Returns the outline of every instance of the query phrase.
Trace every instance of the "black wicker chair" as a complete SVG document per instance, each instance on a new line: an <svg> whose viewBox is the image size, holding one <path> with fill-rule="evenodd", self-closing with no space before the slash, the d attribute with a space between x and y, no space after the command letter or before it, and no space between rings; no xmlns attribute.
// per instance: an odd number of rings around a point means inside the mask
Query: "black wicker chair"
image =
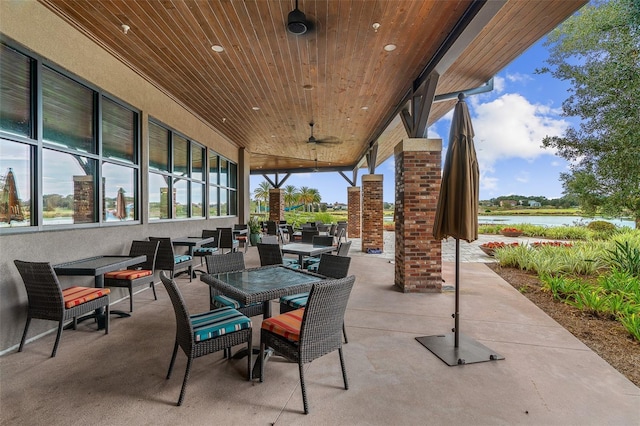
<svg viewBox="0 0 640 426"><path fill-rule="evenodd" d="M176 321L176 338L172 357L166 379L170 379L179 346L188 358L184 379L177 405L181 405L184 399L187 384L193 359L232 347L239 344L247 343L248 353L248 361L247 368L248 380L252 380L252 335L251 320L236 310L229 308L223 308L200 314L190 315L183 298L174 280L169 278L161 271L160 278L168 293L174 309Z"/></svg>
<svg viewBox="0 0 640 426"><path fill-rule="evenodd" d="M229 249L230 252L237 252L239 245L239 241L236 239L234 237L232 228L218 228L219 232L219 242L218 247L223 254L225 249Z"/></svg>
<svg viewBox="0 0 640 426"><path fill-rule="evenodd" d="M302 243L312 243L313 241L313 237L319 235L319 231L316 229L303 229L301 232L302 237L301 240Z"/></svg>
<svg viewBox="0 0 640 426"><path fill-rule="evenodd" d="M192 274L193 258L188 255L175 255L171 239L167 237L148 237L149 241L158 241L159 243L156 259L156 270L165 271L169 271L172 279L179 271L188 270L190 282L192 279Z"/></svg>
<svg viewBox="0 0 640 426"><path fill-rule="evenodd" d="M214 274L241 270L245 269L244 253L240 252L233 252L222 255L206 256L205 258L208 274ZM259 303L248 305L243 305L239 302L229 297L223 295L209 285L210 299L210 309L216 309L222 307L232 307L249 317L255 316L263 314L263 304Z"/></svg>
<svg viewBox="0 0 640 426"><path fill-rule="evenodd" d="M339 256L348 256L352 242L353 241L349 241L347 242L343 242L338 245L337 254Z"/></svg>
<svg viewBox="0 0 640 426"><path fill-rule="evenodd" d="M218 251L219 233L219 229L211 230L203 229L201 235L202 238L214 238L214 241L210 243L204 244L200 247L193 249L193 257L200 257L200 265L202 265L202 260L205 256L214 254Z"/></svg>
<svg viewBox="0 0 640 426"><path fill-rule="evenodd" d="M324 247L328 246L332 246L334 242L334 237L327 235L316 235L312 237L312 242L313 246L320 246ZM320 261L320 257L305 257L303 260L304 265L303 266L306 270L310 265L318 263Z"/></svg>
<svg viewBox="0 0 640 426"><path fill-rule="evenodd" d="M349 389L342 348L342 327L349 296L356 278L352 275L341 279L329 280L314 284L310 292L307 307L303 310L297 310L264 320L261 329L260 382L264 381L265 374L264 355L267 347L272 349L277 353L294 362L298 363L304 410L305 415L309 412L304 376L304 364L330 353L338 350L345 389ZM284 321L291 326L281 327L283 316L288 316L292 321ZM299 322L299 327L290 324Z"/></svg>
<svg viewBox="0 0 640 426"><path fill-rule="evenodd" d="M129 256L133 257L142 255L146 255L146 261L140 264L132 266L126 270L110 272L104 274L104 287L112 287L127 288L129 292L130 302L130 312L133 312L133 288L139 286L148 284L153 292L154 299L157 300L155 285L155 265L159 241L142 241L134 240L131 245Z"/></svg>
<svg viewBox="0 0 640 426"><path fill-rule="evenodd" d="M58 321L58 327L57 334L51 357L55 357L63 328L64 322L73 319L73 328L76 329L77 317L90 313L100 308L105 308L105 334L108 334L109 326L109 289L84 287L75 286L70 288L62 289L54 270L49 262L30 262L13 260L22 278L27 291L28 301L27 319L18 352L22 351L30 324L32 318Z"/></svg>
<svg viewBox="0 0 640 426"><path fill-rule="evenodd" d="M351 258L346 256L340 256L325 253L321 255L321 259L315 272L326 277L337 278L345 278L348 274ZM301 293L293 295L280 297L280 313L284 313L305 307L307 303L309 293ZM346 329L343 324L343 330L344 342L348 344L348 339L346 333Z"/></svg>
<svg viewBox="0 0 640 426"><path fill-rule="evenodd" d="M258 243L257 245L261 266L278 265L283 264L289 267L296 269L299 267L297 260L283 258L283 256L279 244L262 243Z"/></svg>

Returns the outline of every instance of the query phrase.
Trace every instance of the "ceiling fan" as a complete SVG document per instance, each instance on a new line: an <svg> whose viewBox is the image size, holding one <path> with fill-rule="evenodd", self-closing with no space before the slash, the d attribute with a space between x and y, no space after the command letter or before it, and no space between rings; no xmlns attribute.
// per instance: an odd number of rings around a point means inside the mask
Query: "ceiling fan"
<svg viewBox="0 0 640 426"><path fill-rule="evenodd" d="M308 144L312 144L316 145L321 144L337 144L342 143L339 141L335 139L337 138L332 137L323 139L319 139L315 138L313 132L315 123L312 120L309 124L311 130L310 131L310 136L307 141Z"/></svg>

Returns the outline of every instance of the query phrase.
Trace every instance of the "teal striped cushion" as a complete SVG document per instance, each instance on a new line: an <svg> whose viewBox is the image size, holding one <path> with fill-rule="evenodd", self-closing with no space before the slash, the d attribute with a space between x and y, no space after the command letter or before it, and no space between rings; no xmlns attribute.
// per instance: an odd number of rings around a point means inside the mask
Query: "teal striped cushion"
<svg viewBox="0 0 640 426"><path fill-rule="evenodd" d="M280 297L280 303L287 305L293 308L298 309L306 306L309 294L310 293L302 293L286 296Z"/></svg>
<svg viewBox="0 0 640 426"><path fill-rule="evenodd" d="M213 306L216 308L231 307L229 308L237 309L243 306L241 303L236 300L226 296L222 295L216 295L213 299Z"/></svg>
<svg viewBox="0 0 640 426"><path fill-rule="evenodd" d="M223 295L217 295L213 297L213 305L216 309L218 308L229 307L234 309L238 309L247 306L234 299ZM253 306L259 303L249 304L248 306Z"/></svg>
<svg viewBox="0 0 640 426"><path fill-rule="evenodd" d="M192 260L192 257L188 255L175 255L174 258L174 263L178 264L183 262Z"/></svg>
<svg viewBox="0 0 640 426"><path fill-rule="evenodd" d="M251 320L236 310L231 308L222 308L208 312L189 316L193 327L195 341L199 342L237 331L245 329L251 328Z"/></svg>
<svg viewBox="0 0 640 426"><path fill-rule="evenodd" d="M307 268L308 271L312 272L316 272L318 271L319 263L318 261L318 263L314 263L309 265Z"/></svg>
<svg viewBox="0 0 640 426"><path fill-rule="evenodd" d="M200 253L201 254L210 254L214 253L219 250L218 249L217 247L202 247L194 249L194 253L196 254Z"/></svg>

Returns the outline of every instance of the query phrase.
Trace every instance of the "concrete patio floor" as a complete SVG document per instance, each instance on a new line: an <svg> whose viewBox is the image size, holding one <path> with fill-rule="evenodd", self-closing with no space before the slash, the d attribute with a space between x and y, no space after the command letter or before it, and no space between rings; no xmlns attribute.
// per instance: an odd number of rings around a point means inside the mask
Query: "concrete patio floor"
<svg viewBox="0 0 640 426"><path fill-rule="evenodd" d="M245 381L246 359L225 361L221 353L195 359L183 407L176 406L186 362L180 351L171 380L164 380L173 348L175 324L172 307L162 285L158 286L157 302L148 289L135 295L135 310L131 318L112 317L110 333L96 332L93 323L82 323L77 331L64 331L57 356L49 359L55 332L27 344L22 353L12 352L0 358L0 420L3 425L39 425L78 424L131 425L135 424L226 425L441 425L640 425L640 389L633 384L483 264L474 256L486 256L476 247L461 243L469 252L461 264L461 288L460 292L461 332L504 356L504 360L450 367L416 341L415 337L448 333L453 326L454 293L449 291L437 294L404 294L393 288L394 268L387 245L382 255L368 255L358 252L359 241L353 240L351 271L357 278L346 313L346 325L349 341L344 347L350 389L343 389L337 352L307 364L305 375L311 414L304 416L297 367L276 356L267 363L265 383ZM184 276L176 280L192 313L208 309L208 288L196 278L192 283ZM454 262L443 262L445 283L454 284ZM258 266L257 249L251 247L246 256L247 266ZM112 308L129 310L126 298ZM254 317L256 343L261 317Z"/></svg>

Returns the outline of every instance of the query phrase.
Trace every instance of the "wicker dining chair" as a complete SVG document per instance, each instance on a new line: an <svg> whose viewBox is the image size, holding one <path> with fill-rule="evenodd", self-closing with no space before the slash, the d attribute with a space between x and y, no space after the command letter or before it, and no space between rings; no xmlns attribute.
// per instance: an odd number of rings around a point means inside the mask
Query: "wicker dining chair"
<svg viewBox="0 0 640 426"><path fill-rule="evenodd" d="M299 267L297 260L284 258L282 254L281 249L278 243L274 244L266 243L258 243L257 245L261 266L274 265L280 265L280 264L296 269Z"/></svg>
<svg viewBox="0 0 640 426"><path fill-rule="evenodd" d="M334 237L327 235L314 235L312 238L312 243L314 247L319 246L325 247L333 245L334 241ZM303 268L307 269L310 265L318 263L320 261L320 257L314 256L310 256L303 259Z"/></svg>
<svg viewBox="0 0 640 426"><path fill-rule="evenodd" d="M143 285L149 285L153 292L154 299L157 300L155 285L155 265L159 242L157 241L145 241L133 240L130 249L129 256L134 257L142 255L146 255L146 261L140 264L134 265L125 270L109 272L104 274L104 287L114 287L127 288L129 292L130 304L130 312L133 312L133 288Z"/></svg>
<svg viewBox="0 0 640 426"><path fill-rule="evenodd" d="M193 359L232 347L243 343L247 343L248 355L247 374L248 380L252 380L252 331L251 320L233 308L222 308L203 313L191 315L179 290L174 280L166 276L164 272L160 272L160 277L173 305L176 321L176 335L173 353L166 379L170 379L179 347L183 350L188 359L182 386L177 405L180 406L183 402Z"/></svg>
<svg viewBox="0 0 640 426"><path fill-rule="evenodd" d="M51 357L55 357L62 333L64 322L73 319L73 329L76 329L78 317L92 312L100 308L105 308L105 335L109 330L109 297L110 289L73 286L62 290L56 274L50 263L46 262L32 262L13 260L23 280L28 295L28 304L27 319L18 352L22 351L30 324L32 318L58 321L57 333Z"/></svg>
<svg viewBox="0 0 640 426"><path fill-rule="evenodd" d="M198 247L193 250L193 257L200 257L200 265L202 265L203 258L208 255L212 255L218 251L219 234L219 230L216 229L212 230L206 229L201 230L201 238L214 238L214 242L204 244Z"/></svg>
<svg viewBox="0 0 640 426"><path fill-rule="evenodd" d="M239 245L239 241L236 239L234 237L232 228L227 227L223 228L218 228L219 232L219 242L218 247L223 254L226 248L231 252L237 252Z"/></svg>
<svg viewBox="0 0 640 426"><path fill-rule="evenodd" d="M171 238L165 237L148 237L149 241L159 241L158 252L156 258L156 270L170 271L170 277L173 278L177 272L187 270L189 274L189 280L192 281L192 274L193 258L189 255L175 255Z"/></svg>
<svg viewBox="0 0 640 426"><path fill-rule="evenodd" d="M351 257L341 256L325 253L321 255L321 259L318 264L317 273L324 276L334 278L343 278L348 275ZM305 307L308 300L309 293L300 293L281 297L279 301L280 305L280 313L284 313ZM343 330L344 342L348 344L348 338L346 334L346 329L343 324Z"/></svg>
<svg viewBox="0 0 640 426"><path fill-rule="evenodd" d="M290 360L298 363L300 380L305 414L309 412L304 376L304 364L330 353L338 350L345 389L349 389L342 348L342 327L347 304L356 277L352 275L344 278L324 281L314 284L310 292L306 308L289 312L264 320L261 327L260 382L264 382L265 374L265 352L268 348Z"/></svg>
<svg viewBox="0 0 640 426"><path fill-rule="evenodd" d="M208 256L205 257L208 274L215 274L242 270L246 268L245 266L244 253L240 252L233 252L222 255ZM209 285L210 299L210 309L215 309L223 307L231 307L239 311L248 317L263 315L263 304L259 303L247 305L244 305L238 301L222 294Z"/></svg>

